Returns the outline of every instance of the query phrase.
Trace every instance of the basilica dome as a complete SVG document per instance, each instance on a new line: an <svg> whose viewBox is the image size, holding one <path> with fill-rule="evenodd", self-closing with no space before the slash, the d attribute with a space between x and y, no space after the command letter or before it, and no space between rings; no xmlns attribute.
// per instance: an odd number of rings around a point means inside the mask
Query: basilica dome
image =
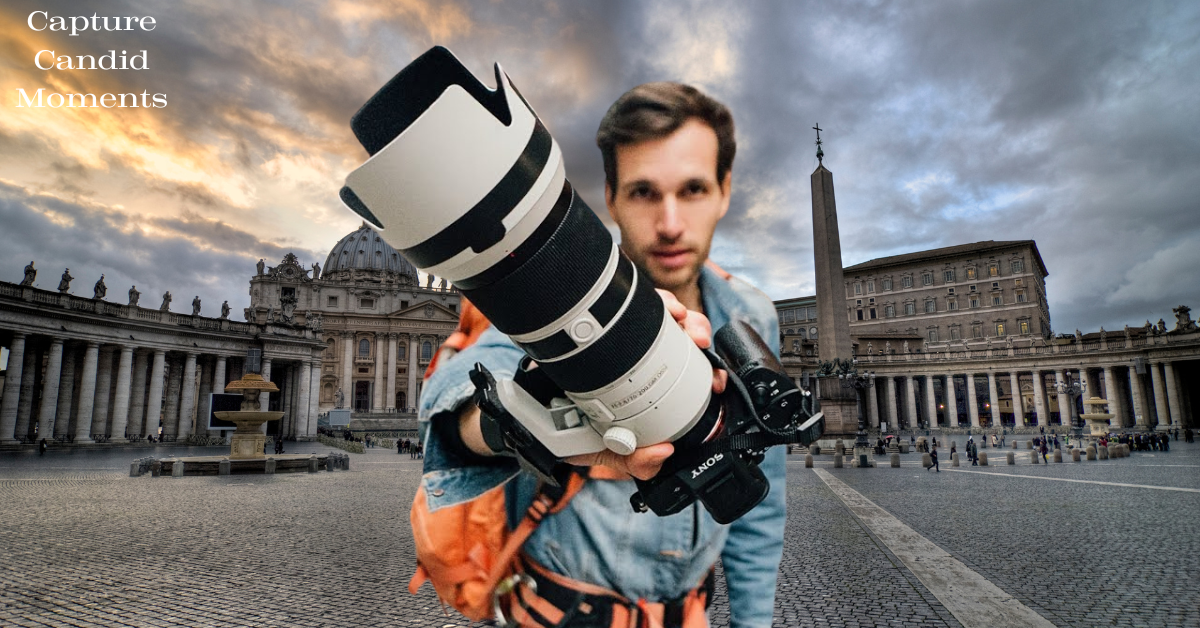
<svg viewBox="0 0 1200 628"><path fill-rule="evenodd" d="M342 238L331 250L322 269L322 276L328 278L339 271L350 270L378 270L406 277L415 285L418 281L416 268L381 237L377 232L364 222L360 228Z"/></svg>

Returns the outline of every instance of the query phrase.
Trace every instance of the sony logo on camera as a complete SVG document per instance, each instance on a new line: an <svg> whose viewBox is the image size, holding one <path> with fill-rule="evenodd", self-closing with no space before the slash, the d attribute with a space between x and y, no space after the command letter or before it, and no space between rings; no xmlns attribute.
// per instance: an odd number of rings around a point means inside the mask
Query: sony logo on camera
<svg viewBox="0 0 1200 628"><path fill-rule="evenodd" d="M694 480L710 468L717 462L723 460L723 454L717 453L698 466L692 473L692 479Z"/></svg>

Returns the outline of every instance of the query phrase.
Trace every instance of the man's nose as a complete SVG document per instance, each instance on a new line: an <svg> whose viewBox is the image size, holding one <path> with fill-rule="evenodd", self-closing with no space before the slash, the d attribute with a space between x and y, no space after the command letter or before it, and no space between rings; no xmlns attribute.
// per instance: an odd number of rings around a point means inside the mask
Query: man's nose
<svg viewBox="0 0 1200 628"><path fill-rule="evenodd" d="M657 227L658 235L665 239L674 240L678 238L683 234L684 226L677 198L673 195L665 195L663 199Z"/></svg>

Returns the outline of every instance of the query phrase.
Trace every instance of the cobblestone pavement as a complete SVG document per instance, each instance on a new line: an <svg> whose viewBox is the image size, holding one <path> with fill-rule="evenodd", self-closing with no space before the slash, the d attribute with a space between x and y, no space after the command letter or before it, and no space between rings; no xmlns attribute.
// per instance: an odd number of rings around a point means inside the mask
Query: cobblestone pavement
<svg viewBox="0 0 1200 628"><path fill-rule="evenodd" d="M445 615L428 585L414 598L405 590L415 562L407 512L420 473L420 462L381 448L351 456L351 472L262 476L128 478L129 461L152 452L142 449L0 453L0 626L468 626L460 616ZM858 469L833 469L830 457L818 457L818 464L1058 626L1132 625L1200 626L1196 587L1200 573L1200 494L974 474L979 468L942 466L943 474L923 471L917 454L907 454L901 468ZM787 544L777 594L776 626L956 626L961 625L883 545L869 533L796 455L789 463ZM1018 466L988 466L987 472L1200 489L1200 446L1179 444L1172 451L1104 462L1031 465L1018 454ZM711 613L714 627L729 623L722 586ZM330 450L325 445L292 443L287 453ZM188 455L215 455L221 448L194 448ZM182 455L180 448L159 448L153 455Z"/></svg>

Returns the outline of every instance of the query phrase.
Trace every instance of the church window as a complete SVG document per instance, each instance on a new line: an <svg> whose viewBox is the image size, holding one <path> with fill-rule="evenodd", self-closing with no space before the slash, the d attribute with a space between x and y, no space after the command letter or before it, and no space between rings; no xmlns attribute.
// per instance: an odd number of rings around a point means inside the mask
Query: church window
<svg viewBox="0 0 1200 628"><path fill-rule="evenodd" d="M432 344L428 341L424 341L421 345L420 359L423 361L429 361L432 357Z"/></svg>
<svg viewBox="0 0 1200 628"><path fill-rule="evenodd" d="M1002 337L1005 336L1005 327L1004 323L996 323L996 331L997 335Z"/></svg>
<svg viewBox="0 0 1200 628"><path fill-rule="evenodd" d="M968 280L973 280L977 278L977 273L976 268L972 267L968 267L966 270L966 276Z"/></svg>
<svg viewBox="0 0 1200 628"><path fill-rule="evenodd" d="M910 288L913 286L912 277L910 276L903 276L902 279L902 288Z"/></svg>
<svg viewBox="0 0 1200 628"><path fill-rule="evenodd" d="M923 285L933 285L933 273L929 272L923 272L922 275L922 279Z"/></svg>
<svg viewBox="0 0 1200 628"><path fill-rule="evenodd" d="M972 338L982 338L982 328L980 324L974 324L972 327Z"/></svg>
<svg viewBox="0 0 1200 628"><path fill-rule="evenodd" d="M371 298L364 298L360 300L360 307L366 309L373 309L375 306L375 300Z"/></svg>
<svg viewBox="0 0 1200 628"><path fill-rule="evenodd" d="M936 301L932 299L925 301L925 313L936 313Z"/></svg>
<svg viewBox="0 0 1200 628"><path fill-rule="evenodd" d="M960 335L959 328L955 326L949 327L950 339L953 340L960 340Z"/></svg>
<svg viewBox="0 0 1200 628"><path fill-rule="evenodd" d="M329 296L327 300L327 307L338 307L338 296Z"/></svg>
<svg viewBox="0 0 1200 628"><path fill-rule="evenodd" d="M864 320L864 313L862 309L858 309L856 314L857 320L861 321Z"/></svg>
<svg viewBox="0 0 1200 628"><path fill-rule="evenodd" d="M867 292L870 293L874 293L875 291L875 284L874 280L869 280L867 283Z"/></svg>
<svg viewBox="0 0 1200 628"><path fill-rule="evenodd" d="M409 302L406 300L402 300L400 305L401 309L405 309L409 306Z"/></svg>
<svg viewBox="0 0 1200 628"><path fill-rule="evenodd" d="M904 311L905 315L915 315L915 303L909 302L904 304Z"/></svg>
<svg viewBox="0 0 1200 628"><path fill-rule="evenodd" d="M1024 272L1023 265L1023 260L1017 259L1011 261L1011 271L1015 274Z"/></svg>
<svg viewBox="0 0 1200 628"><path fill-rule="evenodd" d="M406 356L406 346L402 344L397 344L397 358L403 360Z"/></svg>
<svg viewBox="0 0 1200 628"><path fill-rule="evenodd" d="M1028 320L1023 320L1019 322L1020 333L1023 335L1026 335L1030 333L1030 328Z"/></svg>
<svg viewBox="0 0 1200 628"><path fill-rule="evenodd" d="M928 330L928 340L931 342L938 342L938 332L936 328Z"/></svg>
<svg viewBox="0 0 1200 628"><path fill-rule="evenodd" d="M859 295L863 294L862 293L862 287L861 283L855 283L854 286L854 294Z"/></svg>
<svg viewBox="0 0 1200 628"><path fill-rule="evenodd" d="M988 272L990 277L994 277L999 276L999 267L997 263L993 263L988 265Z"/></svg>
<svg viewBox="0 0 1200 628"><path fill-rule="evenodd" d="M978 296L971 296L969 304L971 308L976 308L980 307L980 302Z"/></svg>
<svg viewBox="0 0 1200 628"><path fill-rule="evenodd" d="M992 304L995 305L1002 305L1002 296L1000 295L993 295L992 298Z"/></svg>
<svg viewBox="0 0 1200 628"><path fill-rule="evenodd" d="M877 319L876 310L876 308L870 308L869 313L869 318L873 320Z"/></svg>
<svg viewBox="0 0 1200 628"><path fill-rule="evenodd" d="M370 355L370 342L366 339L362 339L359 343L359 347L358 352L360 357L366 357Z"/></svg>
<svg viewBox="0 0 1200 628"><path fill-rule="evenodd" d="M895 309L893 305L889 304L885 305L884 312L886 318L890 318L895 317Z"/></svg>
<svg viewBox="0 0 1200 628"><path fill-rule="evenodd" d="M885 291L889 291L893 289L893 284L891 278L886 278L882 280L882 289Z"/></svg>
<svg viewBox="0 0 1200 628"><path fill-rule="evenodd" d="M943 275L944 273L944 282L949 283L955 281L955 273L954 269L945 269Z"/></svg>
<svg viewBox="0 0 1200 628"><path fill-rule="evenodd" d="M295 298L296 295L294 287L282 287L281 292L282 298Z"/></svg>

